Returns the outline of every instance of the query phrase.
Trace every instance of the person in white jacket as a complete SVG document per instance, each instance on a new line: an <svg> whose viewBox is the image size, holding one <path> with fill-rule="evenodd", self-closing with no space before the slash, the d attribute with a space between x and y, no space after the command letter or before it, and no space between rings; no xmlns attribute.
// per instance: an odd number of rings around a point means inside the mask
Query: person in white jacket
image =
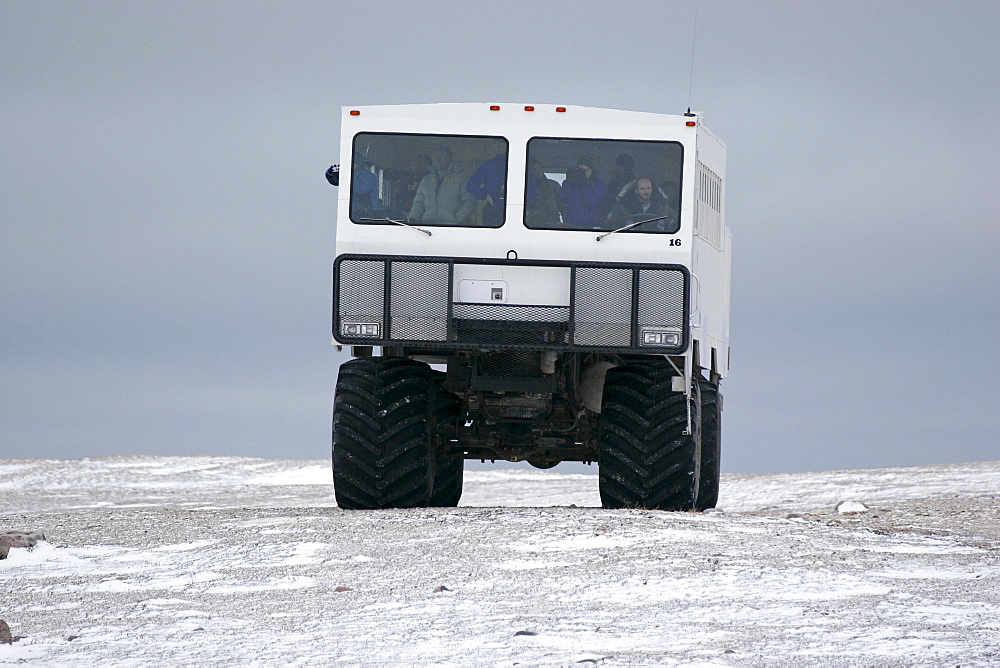
<svg viewBox="0 0 1000 668"><path fill-rule="evenodd" d="M412 207L408 215L409 219L422 224L433 225L468 225L475 207L475 199L465 188L467 177L459 166L453 163L450 149L443 145L435 148L431 156L433 170L422 178L415 194Z"/></svg>

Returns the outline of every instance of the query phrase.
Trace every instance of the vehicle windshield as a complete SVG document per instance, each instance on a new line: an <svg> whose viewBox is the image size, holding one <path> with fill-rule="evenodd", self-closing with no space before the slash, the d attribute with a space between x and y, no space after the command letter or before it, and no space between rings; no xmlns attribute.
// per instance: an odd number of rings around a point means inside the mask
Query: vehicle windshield
<svg viewBox="0 0 1000 668"><path fill-rule="evenodd" d="M676 233L680 224L680 194L683 148L678 142L534 137L528 142L524 218L526 227L537 229L620 231L624 233Z"/></svg>
<svg viewBox="0 0 1000 668"><path fill-rule="evenodd" d="M352 222L366 224L389 224L394 220L424 226L500 227L504 223L508 141L503 137L479 136L360 133L354 137L350 214Z"/></svg>

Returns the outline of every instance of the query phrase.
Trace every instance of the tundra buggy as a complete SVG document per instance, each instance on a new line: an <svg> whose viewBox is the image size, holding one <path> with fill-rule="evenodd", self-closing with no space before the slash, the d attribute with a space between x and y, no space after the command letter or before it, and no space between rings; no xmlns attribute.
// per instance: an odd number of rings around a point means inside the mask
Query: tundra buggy
<svg viewBox="0 0 1000 668"><path fill-rule="evenodd" d="M724 222L725 147L696 114L670 115L571 106L463 103L345 107L341 119L341 169L327 177L339 186L333 288L333 336L336 344L350 346L352 358L340 366L333 409L333 474L337 503L346 510L457 505L462 493L464 460L523 461L544 469L569 460L599 464L598 486L604 507L700 511L714 506L718 498L722 399L719 382L727 375L729 354L730 234Z"/></svg>

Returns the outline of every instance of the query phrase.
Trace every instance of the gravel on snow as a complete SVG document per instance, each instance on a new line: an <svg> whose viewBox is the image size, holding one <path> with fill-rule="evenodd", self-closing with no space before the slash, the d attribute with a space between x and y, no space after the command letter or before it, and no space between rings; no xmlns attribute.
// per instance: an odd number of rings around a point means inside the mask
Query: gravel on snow
<svg viewBox="0 0 1000 668"><path fill-rule="evenodd" d="M463 505L455 509L344 511L335 506L328 463L316 460L130 456L78 460L0 459L0 531L41 531L47 538L32 548L13 548L0 563L0 618L7 621L16 642L0 645L0 662L33 665L584 665L827 666L1000 665L1000 462L780 475L723 475L719 509L700 514L600 509L596 475L502 469L467 471Z"/></svg>

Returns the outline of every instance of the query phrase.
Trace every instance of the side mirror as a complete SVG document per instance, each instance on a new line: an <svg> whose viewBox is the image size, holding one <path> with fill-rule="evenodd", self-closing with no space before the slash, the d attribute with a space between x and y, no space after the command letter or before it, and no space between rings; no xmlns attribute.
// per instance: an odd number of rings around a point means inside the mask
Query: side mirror
<svg viewBox="0 0 1000 668"><path fill-rule="evenodd" d="M326 178L331 185L335 186L339 186L339 175L340 169L339 165L332 165L326 172Z"/></svg>

